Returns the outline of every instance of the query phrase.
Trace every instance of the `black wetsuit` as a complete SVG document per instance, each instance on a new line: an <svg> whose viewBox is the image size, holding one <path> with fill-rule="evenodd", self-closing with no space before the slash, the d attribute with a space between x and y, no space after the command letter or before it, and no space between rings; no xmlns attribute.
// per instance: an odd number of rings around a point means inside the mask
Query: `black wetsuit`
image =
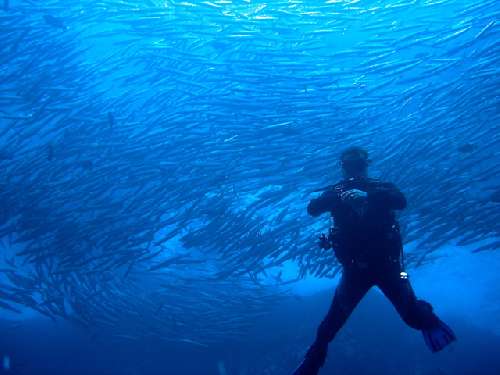
<svg viewBox="0 0 500 375"><path fill-rule="evenodd" d="M401 263L402 245L398 224L396 220L394 211L406 208L406 198L393 184L369 178L358 178L345 180L327 188L320 197L311 201L307 208L309 215L318 216L323 213L330 212L334 220L335 225L331 233L333 249L343 268L342 276L334 296L330 309L318 329L316 339L307 354L300 374L316 374L325 361L328 344L335 336L358 303L372 286L378 286L394 306L402 318L410 327L420 330L433 328L439 321L430 304L417 299L408 280L399 273L403 272ZM357 189L367 192L366 201L356 210L341 200L341 193L351 189Z"/></svg>

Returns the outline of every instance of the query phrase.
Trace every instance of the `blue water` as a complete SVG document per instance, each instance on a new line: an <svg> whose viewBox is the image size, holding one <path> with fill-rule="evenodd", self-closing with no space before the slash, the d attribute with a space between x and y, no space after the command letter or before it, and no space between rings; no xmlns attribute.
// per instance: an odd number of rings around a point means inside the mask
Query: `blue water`
<svg viewBox="0 0 500 375"><path fill-rule="evenodd" d="M500 3L495 0L318 0L120 1L4 0L0 5L0 323L0 374L152 374L175 375L290 374L303 356L327 310L340 275L333 253L320 250L315 240L330 224L328 216L310 218L305 206L319 189L341 179L337 157L346 146L365 146L373 162L369 174L395 183L407 196L408 206L400 215L408 273L418 296L430 301L439 315L454 328L459 340L440 354L429 353L419 332L407 328L381 293L371 290L331 345L323 374L500 374L500 293L499 284L500 192L500 43Z"/></svg>

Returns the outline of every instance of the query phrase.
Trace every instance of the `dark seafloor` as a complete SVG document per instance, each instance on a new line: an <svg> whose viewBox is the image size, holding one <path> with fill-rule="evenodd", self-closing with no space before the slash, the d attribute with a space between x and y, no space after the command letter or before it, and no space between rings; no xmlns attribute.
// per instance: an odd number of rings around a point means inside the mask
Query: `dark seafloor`
<svg viewBox="0 0 500 375"><path fill-rule="evenodd" d="M406 250L405 262L418 295L428 299L457 332L458 342L436 356L428 352L419 333L405 326L377 289L370 293L332 344L323 374L455 375L500 373L500 161L500 3L496 0L317 0L122 1L2 0L0 8L0 374L218 375L289 374L301 359L330 303L340 269L332 253L317 248L316 237L330 225L327 217L312 220L304 210L315 190L340 179L336 158L343 148L355 144L368 148L374 161L372 175L397 183L410 203L400 216Z"/></svg>

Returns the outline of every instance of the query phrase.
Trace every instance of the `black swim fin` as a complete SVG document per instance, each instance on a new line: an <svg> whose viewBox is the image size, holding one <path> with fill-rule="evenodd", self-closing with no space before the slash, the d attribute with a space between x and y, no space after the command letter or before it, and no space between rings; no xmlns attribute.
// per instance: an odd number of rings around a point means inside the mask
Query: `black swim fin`
<svg viewBox="0 0 500 375"><path fill-rule="evenodd" d="M444 348L451 343L456 340L456 336L449 326L448 326L443 322L440 319L438 325L434 328L426 330L421 330L426 344L433 353L440 351Z"/></svg>

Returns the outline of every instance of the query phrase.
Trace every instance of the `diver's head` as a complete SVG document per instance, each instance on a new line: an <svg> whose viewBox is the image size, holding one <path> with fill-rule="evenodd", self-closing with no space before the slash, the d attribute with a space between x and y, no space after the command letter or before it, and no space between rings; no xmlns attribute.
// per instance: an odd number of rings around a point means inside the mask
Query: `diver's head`
<svg viewBox="0 0 500 375"><path fill-rule="evenodd" d="M342 171L344 178L361 177L367 177L367 170L368 166L371 161L368 157L368 152L362 148L357 146L353 146L346 149L341 153L340 158L340 163Z"/></svg>

